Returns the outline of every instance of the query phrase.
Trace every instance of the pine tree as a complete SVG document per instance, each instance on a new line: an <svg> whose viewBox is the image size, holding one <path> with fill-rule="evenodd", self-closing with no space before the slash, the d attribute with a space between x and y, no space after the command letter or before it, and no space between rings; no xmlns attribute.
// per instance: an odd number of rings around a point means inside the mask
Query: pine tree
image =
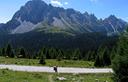
<svg viewBox="0 0 128 82"><path fill-rule="evenodd" d="M96 56L95 63L94 64L95 66L97 66L97 67L103 67L104 66L104 60L103 60L103 56L105 51L104 48L101 47L99 47L98 51L97 51L97 57ZM100 62L99 62L100 61ZM99 63L98 62L99 62Z"/></svg>
<svg viewBox="0 0 128 82"><path fill-rule="evenodd" d="M100 67L100 61L101 63L99 56L99 54L96 58L94 65L96 67Z"/></svg>
<svg viewBox="0 0 128 82"><path fill-rule="evenodd" d="M46 64L45 60L45 56L43 52L44 51L40 51L41 59L40 57L39 64L44 64L42 65Z"/></svg>
<svg viewBox="0 0 128 82"><path fill-rule="evenodd" d="M111 60L113 60L114 59L116 55L116 51L115 48L113 48L110 55Z"/></svg>
<svg viewBox="0 0 128 82"><path fill-rule="evenodd" d="M88 53L86 55L88 61L92 60L91 59L90 57L91 55L91 51L88 51Z"/></svg>
<svg viewBox="0 0 128 82"><path fill-rule="evenodd" d="M26 53L24 49L25 48L21 48L19 54L20 56L21 54L22 58L26 58Z"/></svg>
<svg viewBox="0 0 128 82"><path fill-rule="evenodd" d="M49 53L51 57L51 59L56 59L57 57L57 50L54 48L50 48Z"/></svg>
<svg viewBox="0 0 128 82"><path fill-rule="evenodd" d="M13 58L15 57L14 51L11 51L10 57Z"/></svg>
<svg viewBox="0 0 128 82"><path fill-rule="evenodd" d="M81 59L81 53L79 49L76 49L74 50L72 56L73 54L73 60L76 60Z"/></svg>
<svg viewBox="0 0 128 82"><path fill-rule="evenodd" d="M5 48L2 48L2 53L1 51L2 56L5 56Z"/></svg>
<svg viewBox="0 0 128 82"><path fill-rule="evenodd" d="M92 61L95 60L95 52L93 51L88 51L87 55L87 59L88 61Z"/></svg>
<svg viewBox="0 0 128 82"><path fill-rule="evenodd" d="M111 65L111 60L109 51L106 47L104 50L103 58L103 62L104 66L108 66Z"/></svg>
<svg viewBox="0 0 128 82"><path fill-rule="evenodd" d="M62 60L63 56L61 50L59 50L58 53L57 60L60 61Z"/></svg>
<svg viewBox="0 0 128 82"><path fill-rule="evenodd" d="M14 56L14 54L12 48L10 44L8 44L6 50L6 56L13 58Z"/></svg>

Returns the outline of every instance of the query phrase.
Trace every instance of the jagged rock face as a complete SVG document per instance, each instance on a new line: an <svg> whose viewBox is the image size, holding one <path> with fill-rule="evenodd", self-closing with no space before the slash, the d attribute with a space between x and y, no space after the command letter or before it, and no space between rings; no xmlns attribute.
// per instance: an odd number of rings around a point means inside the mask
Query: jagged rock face
<svg viewBox="0 0 128 82"><path fill-rule="evenodd" d="M110 16L103 21L105 26L106 26L109 31L114 32L119 32L124 30L125 24L127 22L122 21L124 20L118 19L113 15Z"/></svg>
<svg viewBox="0 0 128 82"><path fill-rule="evenodd" d="M127 23L120 19L119 19L112 15L104 20L98 20L93 14L89 14L86 12L83 14L79 12L72 9L67 9L56 7L51 6L53 5L49 5L44 2L41 0L31 0L26 3L25 6L22 6L19 11L16 12L12 19L3 26L9 33L14 33L12 34L19 33L23 33L27 32L32 31L39 28L45 30L56 29L56 27L60 29L61 30L70 32L78 34L80 33L93 32L111 33L115 32L121 32L124 30L125 26Z"/></svg>
<svg viewBox="0 0 128 82"><path fill-rule="evenodd" d="M26 6L21 7L21 8L18 12L17 11L13 17L13 19L19 19L20 17L21 21L28 21L33 23L36 24L39 22L41 22L44 18L48 8L48 5L40 0L33 0L28 2L24 5Z"/></svg>
<svg viewBox="0 0 128 82"><path fill-rule="evenodd" d="M0 23L0 28L5 24Z"/></svg>

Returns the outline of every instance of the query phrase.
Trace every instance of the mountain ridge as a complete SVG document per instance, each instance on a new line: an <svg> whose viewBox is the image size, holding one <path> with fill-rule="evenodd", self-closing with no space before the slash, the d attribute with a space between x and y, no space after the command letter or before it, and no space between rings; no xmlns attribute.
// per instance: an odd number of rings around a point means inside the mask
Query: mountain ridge
<svg viewBox="0 0 128 82"><path fill-rule="evenodd" d="M54 28L55 27L57 27L64 31L75 34L78 34L92 32L99 32L109 34L118 33L123 32L127 24L126 22L120 19L119 19L113 15L111 15L103 20L99 20L94 14L88 14L87 12L83 13L83 14L78 11L75 10L70 8L68 9L66 9L58 7L53 7L50 3L49 5L44 2L45 1L39 0L30 0L32 1L28 1L25 5L21 7L19 11L16 12L12 18L12 20L8 21L6 24L2 26L8 33L15 34L20 33L24 33L32 31L36 29L41 29L41 27L43 31L48 31Z"/></svg>

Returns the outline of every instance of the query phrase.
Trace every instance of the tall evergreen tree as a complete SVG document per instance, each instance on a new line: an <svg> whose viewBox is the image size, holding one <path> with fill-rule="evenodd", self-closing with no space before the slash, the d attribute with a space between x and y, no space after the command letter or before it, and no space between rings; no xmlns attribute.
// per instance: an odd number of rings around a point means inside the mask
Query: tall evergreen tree
<svg viewBox="0 0 128 82"><path fill-rule="evenodd" d="M20 56L21 54L22 58L26 58L26 53L24 48L21 48L19 54Z"/></svg>
<svg viewBox="0 0 128 82"><path fill-rule="evenodd" d="M12 58L16 57L15 56L15 54L13 50L12 49L10 56Z"/></svg>
<svg viewBox="0 0 128 82"><path fill-rule="evenodd" d="M6 55L5 50L5 48L2 48L2 53L1 51L2 56L6 56L5 53Z"/></svg>
<svg viewBox="0 0 128 82"><path fill-rule="evenodd" d="M99 67L101 67L101 61L99 56L99 54L96 58L94 65L94 66Z"/></svg>
<svg viewBox="0 0 128 82"><path fill-rule="evenodd" d="M109 49L105 48L104 50L103 57L103 64L104 66L108 66L111 65L111 61Z"/></svg>
<svg viewBox="0 0 128 82"><path fill-rule="evenodd" d="M45 56L43 52L44 51L40 51L41 59L40 57L39 64L44 64L42 65L46 64L45 60Z"/></svg>
<svg viewBox="0 0 128 82"><path fill-rule="evenodd" d="M110 55L111 60L113 60L114 59L116 55L116 51L115 47L114 47L111 52Z"/></svg>
<svg viewBox="0 0 128 82"><path fill-rule="evenodd" d="M95 52L93 51L88 51L88 53L86 55L88 61L94 61L96 57L95 56Z"/></svg>
<svg viewBox="0 0 128 82"><path fill-rule="evenodd" d="M76 49L74 50L72 56L73 54L73 59L76 60L81 59L81 53L79 49Z"/></svg>
<svg viewBox="0 0 128 82"><path fill-rule="evenodd" d="M6 56L13 58L14 56L13 50L10 44L8 44L6 50Z"/></svg>
<svg viewBox="0 0 128 82"><path fill-rule="evenodd" d="M62 51L59 49L57 59L59 61L61 61L63 57Z"/></svg>
<svg viewBox="0 0 128 82"><path fill-rule="evenodd" d="M118 43L118 47L116 51L116 56L113 61L112 63L112 67L114 72L114 78L115 82L127 82L128 80L128 32L124 33L120 38Z"/></svg>
<svg viewBox="0 0 128 82"><path fill-rule="evenodd" d="M95 60L95 63L94 63L95 66L97 66L97 67L103 67L104 65L103 55L104 55L105 49L101 47L99 47L98 51L97 51L97 56ZM100 62L99 62L100 61ZM99 63L98 62L99 62Z"/></svg>
<svg viewBox="0 0 128 82"><path fill-rule="evenodd" d="M57 57L57 50L54 48L50 48L49 53L51 57L51 59L56 59Z"/></svg>

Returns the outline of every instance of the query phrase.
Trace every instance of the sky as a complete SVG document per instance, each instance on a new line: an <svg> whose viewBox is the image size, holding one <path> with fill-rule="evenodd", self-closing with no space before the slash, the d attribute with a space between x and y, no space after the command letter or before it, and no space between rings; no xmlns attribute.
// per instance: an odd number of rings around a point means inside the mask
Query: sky
<svg viewBox="0 0 128 82"><path fill-rule="evenodd" d="M103 19L108 17L110 15L114 15L128 22L128 0L42 0L44 1L48 4L52 4L53 6L60 7L64 7L65 9L70 8L72 8L76 10L81 12L82 13L87 12L91 14L95 14L96 17L101 18ZM28 1L30 0L0 0L0 23L5 23L10 20L11 20L11 19L15 13L15 12L19 10L21 6L22 6Z"/></svg>

